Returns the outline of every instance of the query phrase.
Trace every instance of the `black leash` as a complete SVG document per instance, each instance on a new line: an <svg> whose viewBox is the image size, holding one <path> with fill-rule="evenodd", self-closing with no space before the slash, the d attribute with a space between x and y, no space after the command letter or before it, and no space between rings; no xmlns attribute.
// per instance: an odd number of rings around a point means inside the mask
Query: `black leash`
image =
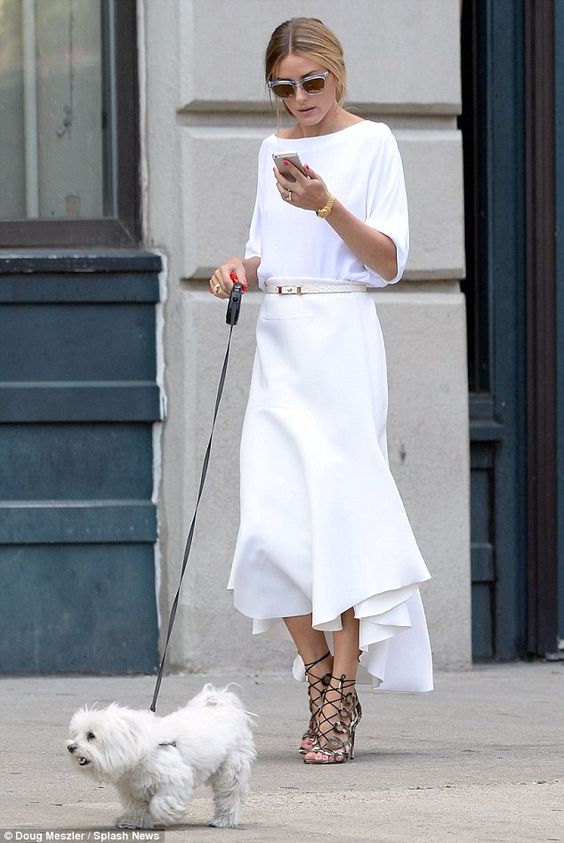
<svg viewBox="0 0 564 843"><path fill-rule="evenodd" d="M228 364L233 327L237 324L240 309L242 294L242 285L236 281L232 289L227 309L226 322L230 326L226 352L221 371L213 416L211 431L204 457L198 493L195 508L184 551L179 584L172 606L169 618L167 634L150 710L155 713L157 700L160 689L168 647L176 615L182 584L183 577L185 572L192 544L198 510L208 469L214 432L220 403L223 392ZM232 276L232 280L236 280L236 276Z"/></svg>

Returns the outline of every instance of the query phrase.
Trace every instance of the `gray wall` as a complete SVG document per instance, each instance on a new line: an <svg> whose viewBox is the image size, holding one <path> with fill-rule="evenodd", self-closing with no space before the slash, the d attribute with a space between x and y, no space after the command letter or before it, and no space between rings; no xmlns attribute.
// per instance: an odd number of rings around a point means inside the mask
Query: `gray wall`
<svg viewBox="0 0 564 843"><path fill-rule="evenodd" d="M436 665L464 667L470 663L469 496L467 387L464 301L458 282L464 274L461 136L455 125L460 108L459 0L334 0L323 2L268 0L139 0L145 242L168 257L163 342L167 415L162 430L159 480L161 608L164 618L176 586L185 535L191 516L226 338L225 307L208 294L207 280L216 264L243 250L254 197L257 151L262 138L273 131L276 119L265 97L261 58L270 33L279 22L295 14L321 17L342 39L349 72L349 104L365 117L387 122L395 133L403 156L410 205L412 249L402 284L374 294L386 338L390 386L389 448L392 468L433 579L423 589ZM233 357L216 439L211 469L171 651L171 666L191 670L217 669L234 670L286 669L291 663L292 645L250 637L250 622L232 609L231 594L225 591L238 521L238 445L254 348L254 325L261 293L248 293L234 341Z"/></svg>

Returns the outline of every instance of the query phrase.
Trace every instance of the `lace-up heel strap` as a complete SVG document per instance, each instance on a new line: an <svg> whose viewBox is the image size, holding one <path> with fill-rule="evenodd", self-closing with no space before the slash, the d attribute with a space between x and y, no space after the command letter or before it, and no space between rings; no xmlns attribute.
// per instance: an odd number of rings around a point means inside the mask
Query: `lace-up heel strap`
<svg viewBox="0 0 564 843"><path fill-rule="evenodd" d="M356 706L360 707L356 690L356 680L347 680L345 673L340 676L331 675L329 684L326 691L333 691L340 694L339 705L335 703L335 707L339 707L346 710L352 709ZM337 683L336 687L333 682Z"/></svg>
<svg viewBox="0 0 564 843"><path fill-rule="evenodd" d="M313 662L304 665L308 682L308 691L310 712L313 718L317 712L317 706L314 702L312 692L314 689L318 695L318 699L320 699L325 689L329 686L331 678L331 672L327 672L322 677L310 672L313 667L331 655L329 651ZM311 721L307 732L311 731L312 725Z"/></svg>
<svg viewBox="0 0 564 843"><path fill-rule="evenodd" d="M322 703L317 720L318 733L317 739L311 749L304 758L304 762L313 764L334 763L343 763L354 758L354 750L355 730L362 716L362 711L355 688L356 680L346 680L346 674L339 676L331 676L331 684L324 689ZM330 699L328 695L334 695L336 699Z"/></svg>
<svg viewBox="0 0 564 843"><path fill-rule="evenodd" d="M308 692L310 703L310 710L313 716L315 707L313 703L312 692L314 688L320 697L324 690L329 686L331 678L331 672L327 672L322 676L318 676L313 673L310 674L310 670L316 665L324 660L332 654L328 650L324 655L314 661L304 665L308 683Z"/></svg>
<svg viewBox="0 0 564 843"><path fill-rule="evenodd" d="M299 752L303 754L309 750L317 738L317 718L324 691L329 684L331 677L331 672L327 672L322 676L318 676L310 671L318 664L331 656L329 649L326 653L310 663L304 663L305 671L308 683L308 697L310 716L309 724L303 735L300 743Z"/></svg>
<svg viewBox="0 0 564 843"><path fill-rule="evenodd" d="M324 654L317 659L309 663L304 663L304 668L306 672L306 673L314 666L328 657L332 656L329 650Z"/></svg>

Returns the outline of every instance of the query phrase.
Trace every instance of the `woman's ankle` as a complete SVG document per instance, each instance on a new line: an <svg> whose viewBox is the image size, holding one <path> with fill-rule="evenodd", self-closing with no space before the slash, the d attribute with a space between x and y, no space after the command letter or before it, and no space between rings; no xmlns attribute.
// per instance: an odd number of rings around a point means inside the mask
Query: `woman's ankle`
<svg viewBox="0 0 564 843"><path fill-rule="evenodd" d="M356 666L349 667L349 669L338 669L340 665L334 663L331 678L331 685L335 687L353 687L356 682L357 676L357 670Z"/></svg>
<svg viewBox="0 0 564 843"><path fill-rule="evenodd" d="M333 656L329 651L325 650L326 651L313 656L308 661L300 652L306 673L311 672L320 675L331 674L333 666Z"/></svg>

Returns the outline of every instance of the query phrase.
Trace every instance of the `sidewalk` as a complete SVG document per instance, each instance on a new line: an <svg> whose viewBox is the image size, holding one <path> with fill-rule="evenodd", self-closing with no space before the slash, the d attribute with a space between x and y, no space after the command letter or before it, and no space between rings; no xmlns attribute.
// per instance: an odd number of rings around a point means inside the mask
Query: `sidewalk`
<svg viewBox="0 0 564 843"><path fill-rule="evenodd" d="M197 790L188 824L166 832L167 843L187 840L196 842L297 841L388 841L441 843L445 841L512 841L564 841L564 662L477 667L470 672L437 673L435 692L421 695L378 694L359 687L365 715L358 731L356 758L351 764L329 768L304 765L295 747L307 720L305 686L290 678L240 677L240 693L248 709L259 714L256 732L258 752L250 793L238 831L206 828L212 810L209 790ZM85 703L117 701L132 707L149 708L154 677L32 677L0 679L0 756L0 842L5 829L108 829L119 810L113 786L100 786L71 767L65 751L68 722L75 709ZM200 689L205 680L222 686L227 678L193 676L164 678L159 701L160 715L180 705Z"/></svg>

